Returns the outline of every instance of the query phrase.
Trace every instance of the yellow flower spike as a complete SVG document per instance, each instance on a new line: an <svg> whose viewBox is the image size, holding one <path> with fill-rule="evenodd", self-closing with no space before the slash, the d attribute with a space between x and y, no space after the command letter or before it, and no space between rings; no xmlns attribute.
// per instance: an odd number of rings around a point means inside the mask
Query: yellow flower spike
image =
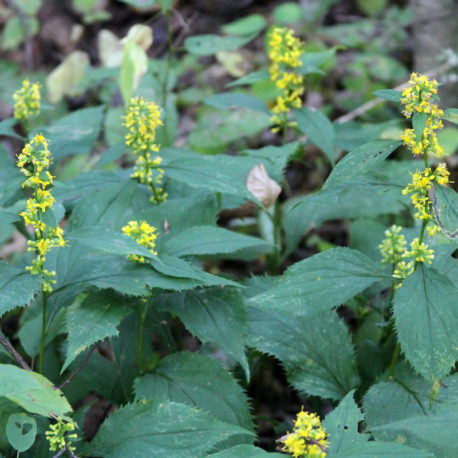
<svg viewBox="0 0 458 458"><path fill-rule="evenodd" d="M137 157L131 177L137 179L140 183L149 187L153 194L151 200L158 203L166 200L167 195L162 188L162 180L164 171L158 167L163 160L158 155L153 160L150 152L159 153L159 145L155 144L156 138L156 129L163 124L158 106L153 102L147 102L140 97L131 99L126 115L124 124L129 130L125 138L126 145L131 147Z"/></svg>
<svg viewBox="0 0 458 458"><path fill-rule="evenodd" d="M72 422L65 422L59 416L57 424L50 425L49 430L45 432L46 439L47 439L50 445L50 451L56 451L61 450L67 446L69 450L73 452L75 449L75 447L71 445L73 440L77 438L77 434L73 433L69 434L75 430L75 424Z"/></svg>
<svg viewBox="0 0 458 458"><path fill-rule="evenodd" d="M17 165L26 178L22 186L31 188L33 194L27 201L25 210L19 214L27 225L31 225L35 231L35 241L28 241L28 250L37 252L37 257L26 269L34 275L41 275L43 291L52 292L52 284L56 282L52 278L55 274L44 269L45 256L52 248L65 245L62 228L47 226L42 220L42 216L48 209L52 209L55 200L48 188L54 179L48 170L51 162L51 154L48 148L48 141L39 133L26 145L18 157Z"/></svg>
<svg viewBox="0 0 458 458"><path fill-rule="evenodd" d="M157 229L155 227L151 226L145 221L131 221L122 228L122 232L133 239L142 246L148 249L152 254L157 255L157 253L154 249L156 245L157 233L156 234ZM147 262L143 256L132 254L133 255L128 255L128 259L132 261L143 263Z"/></svg>
<svg viewBox="0 0 458 458"><path fill-rule="evenodd" d="M304 81L303 76L297 73L297 68L302 65L301 59L303 43L297 38L293 36L293 30L282 27L275 27L271 35L269 43L269 57L271 64L269 68L270 78L281 92L272 110L273 114L271 121L275 126L271 131L277 131L277 125L283 126L286 121L286 117L291 108L300 108L302 105L301 97L304 91L303 85Z"/></svg>
<svg viewBox="0 0 458 458"><path fill-rule="evenodd" d="M380 251L382 255L382 263L391 263L395 266L401 261L406 248L406 241L404 236L400 233L402 229L400 226L393 225L393 226L385 231L385 238L379 246Z"/></svg>
<svg viewBox="0 0 458 458"><path fill-rule="evenodd" d="M415 238L411 243L411 250L404 253L404 258L409 258L413 259L417 262L419 262L431 264L434 257L434 250L430 249L428 245L424 242L420 243L419 238Z"/></svg>
<svg viewBox="0 0 458 458"><path fill-rule="evenodd" d="M15 102L14 107L14 118L18 120L27 120L31 117L39 113L41 100L40 85L37 83L32 83L26 78L22 83L22 87L14 93L13 98Z"/></svg>
<svg viewBox="0 0 458 458"><path fill-rule="evenodd" d="M295 424L293 432L288 434L278 442L283 442L283 450L289 453L295 458L309 457L312 458L321 458L325 457L328 449L327 435L325 430L322 426L319 417L313 413L302 411L297 414L297 418L294 423Z"/></svg>

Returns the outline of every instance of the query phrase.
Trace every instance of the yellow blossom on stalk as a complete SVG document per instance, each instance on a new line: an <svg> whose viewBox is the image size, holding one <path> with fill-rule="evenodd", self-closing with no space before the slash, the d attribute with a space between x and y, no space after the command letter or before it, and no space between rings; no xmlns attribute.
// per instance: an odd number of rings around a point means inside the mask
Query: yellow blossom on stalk
<svg viewBox="0 0 458 458"><path fill-rule="evenodd" d="M325 430L322 426L319 418L316 414L306 412L302 410L297 415L293 432L288 434L279 441L284 443L283 450L291 454L295 458L309 457L312 458L320 458L325 457L328 449L327 435Z"/></svg>
<svg viewBox="0 0 458 458"><path fill-rule="evenodd" d="M14 93L13 98L15 102L14 107L14 118L18 120L26 120L32 116L39 113L41 99L40 88L41 86L37 83L32 83L26 78L22 83L22 87Z"/></svg>
<svg viewBox="0 0 458 458"><path fill-rule="evenodd" d="M48 148L48 141L41 135L36 135L23 149L17 160L17 165L26 178L22 186L32 190L32 194L28 200L24 211L20 213L26 225L31 225L35 232L35 240L28 241L28 251L37 251L37 257L32 261L32 265L25 268L35 275L41 275L43 284L43 291L48 292L52 290L53 277L56 272L44 269L45 256L48 251L57 246L65 246L62 228L49 226L43 221L43 216L48 209L52 209L54 199L48 188L53 183L53 177L48 171L51 161L51 154Z"/></svg>
<svg viewBox="0 0 458 458"><path fill-rule="evenodd" d="M402 227L394 225L390 228L385 231L385 238L379 246L382 256L382 263L392 263L394 266L402 260L402 256L405 250L406 246L406 241L404 235L400 234Z"/></svg>
<svg viewBox="0 0 458 458"><path fill-rule="evenodd" d="M303 52L303 43L297 38L293 36L293 30L282 27L275 27L272 32L269 43L269 58L271 62L269 69L270 77L281 93L277 98L274 106L272 109L273 114L271 122L282 127L287 125L287 115L291 108L299 108L303 105L301 97L304 92L304 77L296 71L302 64L300 58ZM278 131L278 127L273 129L274 132Z"/></svg>
<svg viewBox="0 0 458 458"><path fill-rule="evenodd" d="M425 242L420 243L419 238L415 238L411 243L411 250L404 253L404 258L411 258L418 262L426 263L431 264L434 257L434 250L429 249L428 245L424 243Z"/></svg>
<svg viewBox="0 0 458 458"><path fill-rule="evenodd" d="M131 177L136 179L141 183L149 187L153 194L152 201L159 203L165 200L167 196L162 187L162 183L164 171L159 167L163 159L157 154L159 151L159 145L155 143L156 139L156 129L163 124L158 106L153 102L146 102L142 97L132 98L126 114L124 124L127 128L128 132L125 138L127 146L131 147L137 157L134 167L134 171Z"/></svg>
<svg viewBox="0 0 458 458"><path fill-rule="evenodd" d="M45 432L46 439L49 441L50 447L50 451L59 451L63 449L67 446L69 450L73 452L76 448L70 444L73 442L71 441L77 438L77 434L67 434L75 430L75 424L72 422L65 422L59 416L57 424L50 425L49 430Z"/></svg>
<svg viewBox="0 0 458 458"><path fill-rule="evenodd" d="M151 226L145 221L130 221L127 225L122 228L122 232L132 238L138 243L142 246L148 249L152 254L157 255L157 253L154 249L156 245L157 236L155 227ZM147 262L143 256L132 254L134 255L128 255L129 260L143 263Z"/></svg>
<svg viewBox="0 0 458 458"><path fill-rule="evenodd" d="M406 129L400 138L408 148L411 149L414 155L425 154L430 151L440 157L444 152L443 148L438 144L437 135L435 131L444 128L441 119L443 112L437 105L432 103L432 99L436 97L438 83L434 80L429 81L426 76L413 73L409 82L409 86L402 93L401 102L404 106L403 114L409 119L415 113L424 113L426 116L426 123L421 138L417 138L414 129Z"/></svg>

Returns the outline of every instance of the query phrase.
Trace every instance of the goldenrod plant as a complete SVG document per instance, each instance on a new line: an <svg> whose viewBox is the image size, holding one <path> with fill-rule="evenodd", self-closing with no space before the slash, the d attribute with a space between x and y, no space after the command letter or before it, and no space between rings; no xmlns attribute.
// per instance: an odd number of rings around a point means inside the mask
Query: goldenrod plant
<svg viewBox="0 0 458 458"><path fill-rule="evenodd" d="M402 44L411 43L411 10L391 0L381 9L370 2L343 0L339 8L311 8L308 2L256 2L243 8L236 2L224 2L224 9L239 18L225 24L221 2L202 2L198 10L189 12L182 2L105 2L121 21L102 23L97 48L81 7L56 9L57 17L75 25L64 48L52 41L48 7L39 11L44 33L23 38L34 51L31 62L19 51L0 61L1 114L0 139L0 457L76 458L81 457L204 458L271 457L315 458L392 456L415 457L456 457L455 425L457 421L457 216L456 109L445 107L452 99L443 95L453 63L444 62L422 74L409 72L413 59ZM56 74L74 53L88 54L64 87L54 99L48 74ZM204 35L194 34L204 10L215 18ZM27 14L34 5L14 0ZM45 43L51 60L40 54Z"/></svg>

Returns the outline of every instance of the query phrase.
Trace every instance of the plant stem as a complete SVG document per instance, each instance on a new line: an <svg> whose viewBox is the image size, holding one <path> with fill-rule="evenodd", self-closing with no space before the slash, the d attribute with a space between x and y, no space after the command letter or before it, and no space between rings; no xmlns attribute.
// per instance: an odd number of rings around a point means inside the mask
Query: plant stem
<svg viewBox="0 0 458 458"><path fill-rule="evenodd" d="M389 368L388 377L388 378L392 378L395 366L397 362L400 351L400 344L401 343L397 342L395 347L391 363Z"/></svg>
<svg viewBox="0 0 458 458"><path fill-rule="evenodd" d="M274 242L273 265L273 270L275 274L278 274L280 261L281 239L281 229L280 225L281 221L281 215L279 202L277 197L274 204L273 229Z"/></svg>
<svg viewBox="0 0 458 458"><path fill-rule="evenodd" d="M3 337L4 336L0 334L0 344L2 344L5 349L23 369L31 371L31 368L25 361L22 357L14 348L7 338Z"/></svg>
<svg viewBox="0 0 458 458"><path fill-rule="evenodd" d="M45 343L46 337L46 333L47 315L46 317L47 311L47 299L46 294L43 290L42 297L42 324L40 344L39 359L39 373L42 374L43 372L43 362Z"/></svg>
<svg viewBox="0 0 458 458"><path fill-rule="evenodd" d="M139 305L139 328L137 348L138 352L137 359L138 370L141 375L143 372L143 336L144 324L146 313L146 308L147 304L145 300L140 300Z"/></svg>

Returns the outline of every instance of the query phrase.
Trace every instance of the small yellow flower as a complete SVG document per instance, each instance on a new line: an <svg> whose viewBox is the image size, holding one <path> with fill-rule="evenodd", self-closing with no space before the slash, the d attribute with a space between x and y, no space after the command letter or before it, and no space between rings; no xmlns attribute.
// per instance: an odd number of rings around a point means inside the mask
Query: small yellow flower
<svg viewBox="0 0 458 458"><path fill-rule="evenodd" d="M325 457L328 449L327 435L325 430L322 426L319 418L316 414L306 412L302 410L297 415L293 432L288 434L279 441L284 443L283 450L291 454L295 458L309 457L312 458L321 458Z"/></svg>
<svg viewBox="0 0 458 458"><path fill-rule="evenodd" d="M402 256L405 250L406 246L406 241L404 236L400 233L402 229L400 226L393 225L391 228L385 231L385 238L379 246L382 256L382 263L392 263L394 266L402 260Z"/></svg>
<svg viewBox="0 0 458 458"><path fill-rule="evenodd" d="M428 245L424 242L420 243L419 238L415 238L411 243L411 250L404 253L404 258L411 258L418 262L426 263L431 264L434 257L434 250L430 249Z"/></svg>
<svg viewBox="0 0 458 458"><path fill-rule="evenodd" d="M37 83L32 83L26 78L22 83L22 87L14 93L13 98L15 102L14 107L14 118L18 120L27 120L32 116L38 114L41 102L40 85Z"/></svg>
<svg viewBox="0 0 458 458"><path fill-rule="evenodd" d="M138 243L142 246L148 249L152 254L157 255L157 253L154 249L156 245L156 241L157 237L156 228L150 225L145 221L130 221L127 225L122 228L122 232L132 238ZM133 254L128 256L129 260L143 263L147 262L143 256Z"/></svg>
<svg viewBox="0 0 458 458"><path fill-rule="evenodd" d="M50 447L50 451L56 451L64 449L66 445L70 451L74 452L75 447L71 445L73 440L77 438L77 434L68 434L75 430L75 424L72 422L65 422L59 416L57 424L50 425L49 430L45 432L46 439L49 441Z"/></svg>
<svg viewBox="0 0 458 458"><path fill-rule="evenodd" d="M271 35L269 43L269 58L271 62L269 69L271 79L275 84L281 93L277 98L274 106L272 109L273 115L270 121L274 124L283 126L286 122L286 117L291 108L300 108L302 105L301 97L304 91L304 77L297 72L297 68L302 65L300 58L302 54L303 43L297 38L293 36L293 30L282 27L275 27Z"/></svg>

